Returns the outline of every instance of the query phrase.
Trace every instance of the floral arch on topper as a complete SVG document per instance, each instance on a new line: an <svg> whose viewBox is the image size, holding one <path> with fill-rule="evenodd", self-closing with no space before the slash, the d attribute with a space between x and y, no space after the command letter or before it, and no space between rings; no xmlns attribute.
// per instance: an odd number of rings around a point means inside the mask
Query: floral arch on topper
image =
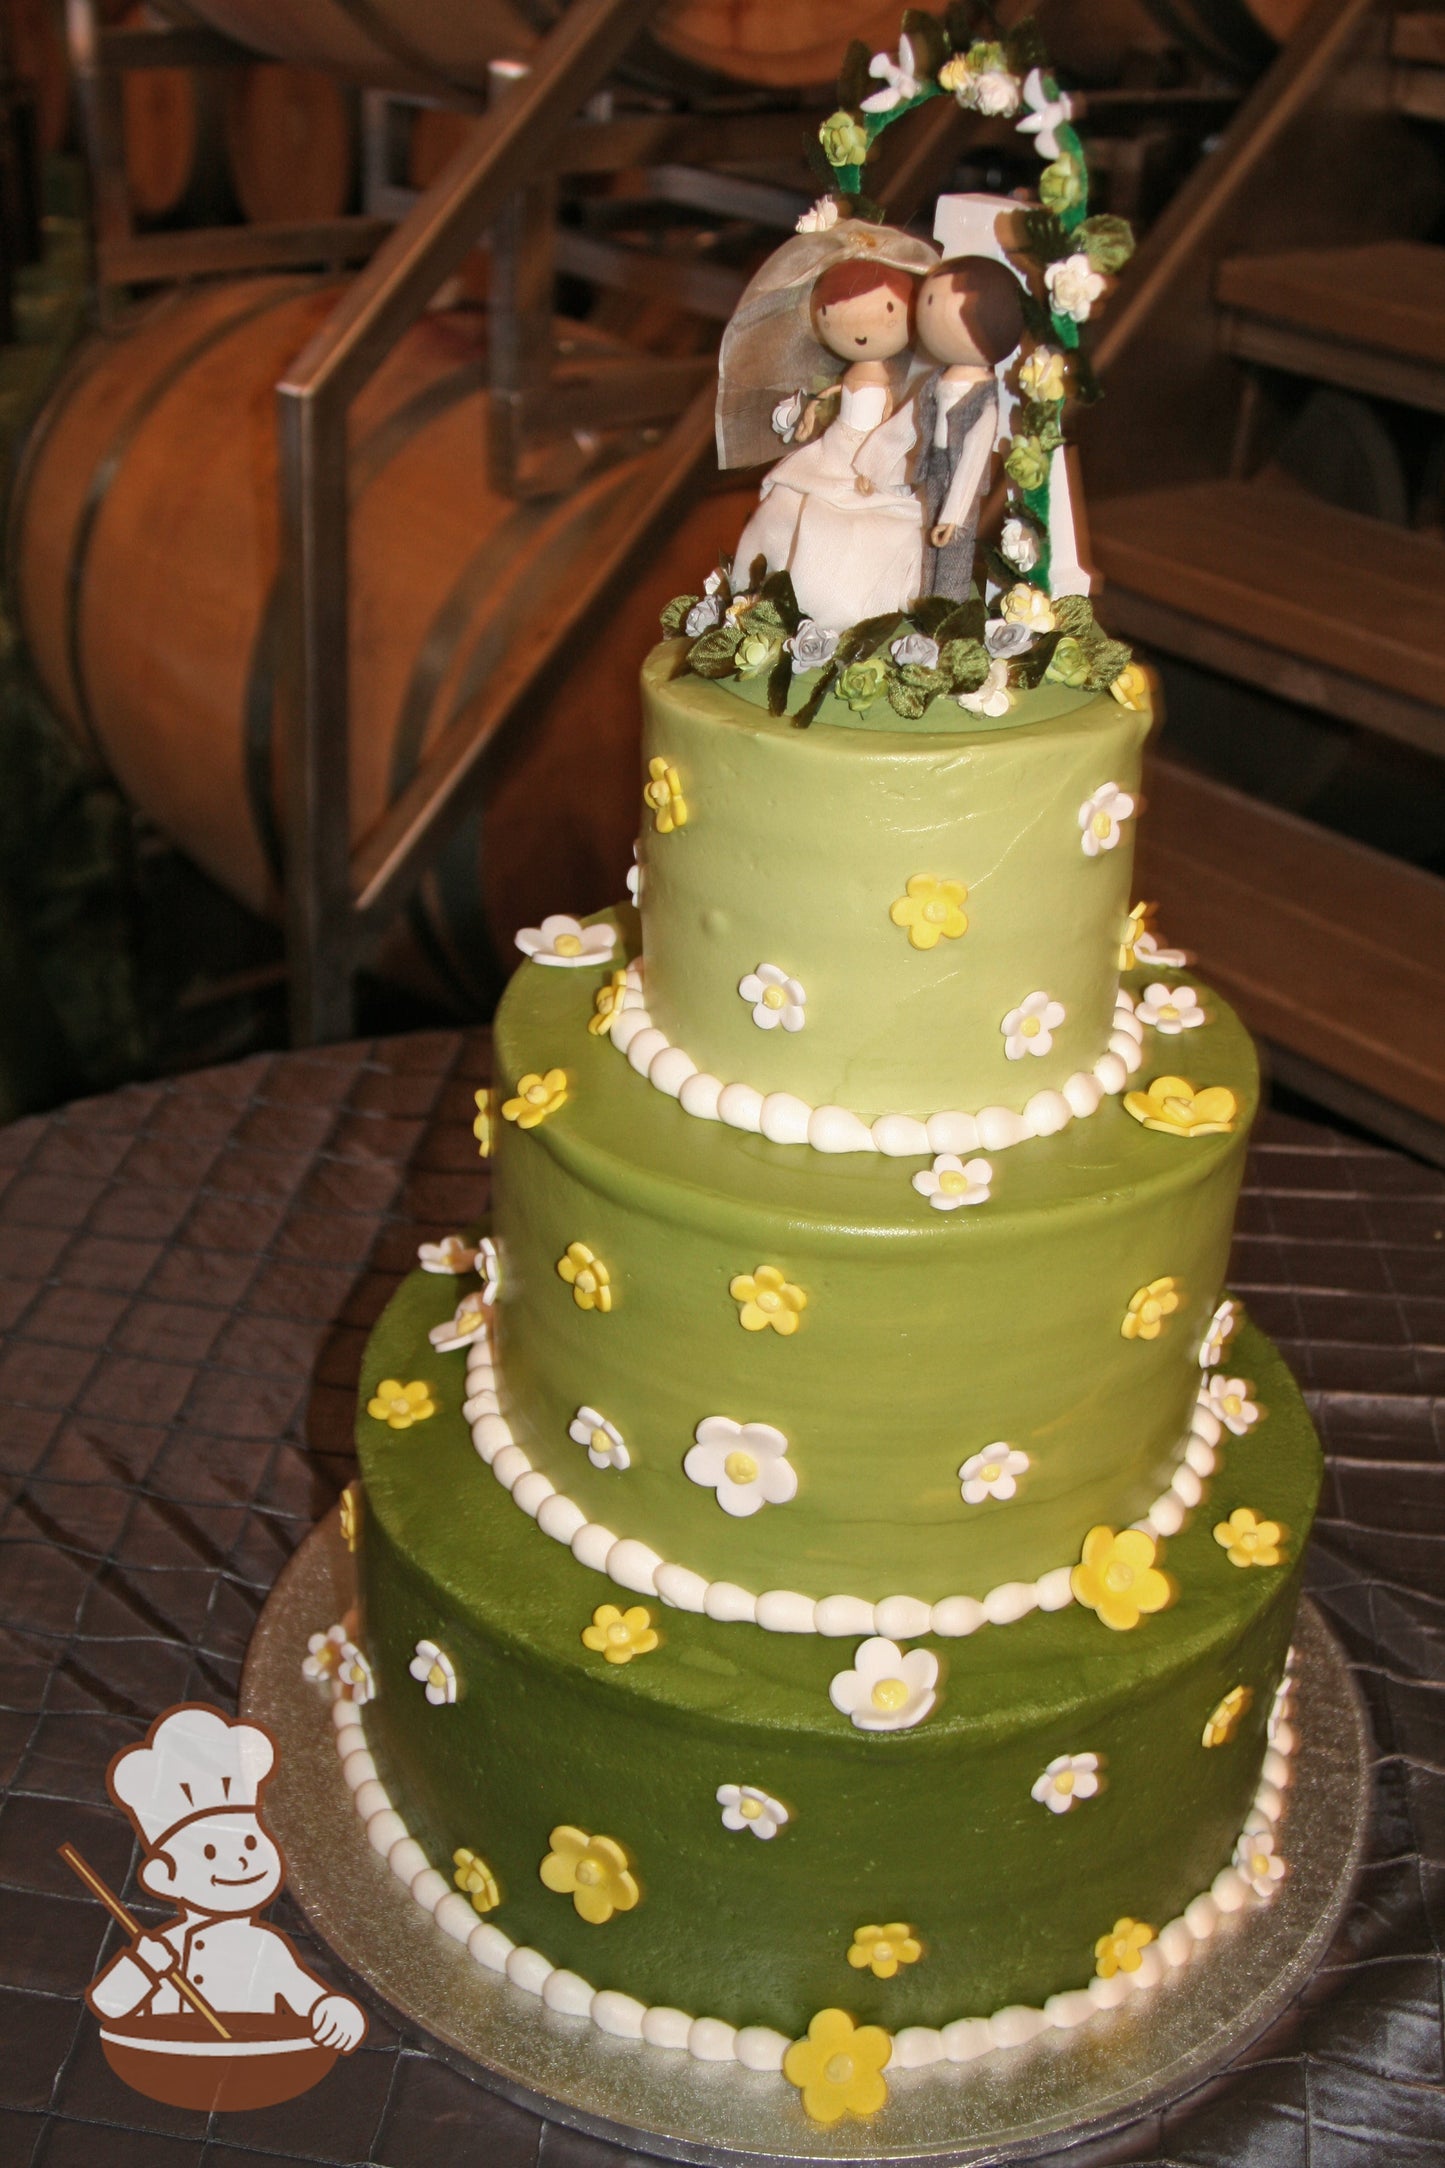
<svg viewBox="0 0 1445 2168"><path fill-rule="evenodd" d="M824 121L811 154L829 188L798 222L799 233L831 235L844 219L881 223L883 210L865 191L866 169L883 131L935 97L952 95L964 109L1015 122L1045 162L1035 203L1002 196L941 196L934 233L946 255L988 255L1009 266L1020 280L1027 346L1000 368L1001 452L1008 499L1000 544L980 553L988 575L963 605L929 594L908 609L828 634L799 610L788 573L725 563L710 575L703 595L676 597L662 616L663 629L692 641L686 665L703 677L765 678L768 709L806 727L832 692L860 713L882 697L907 722L943 693L977 713L1000 716L1020 690L1048 681L1090 690L1112 689L1125 705L1138 705L1143 688L1126 644L1109 639L1097 624L1077 555L1062 422L1067 399L1099 396L1085 348L1085 326L1134 248L1132 232L1123 218L1089 214L1087 167L1069 96L1059 89L1032 17L1001 31L990 9L963 1L942 15L905 11L897 57L852 45L839 78L839 108ZM790 701L793 675L818 673L802 704Z"/></svg>

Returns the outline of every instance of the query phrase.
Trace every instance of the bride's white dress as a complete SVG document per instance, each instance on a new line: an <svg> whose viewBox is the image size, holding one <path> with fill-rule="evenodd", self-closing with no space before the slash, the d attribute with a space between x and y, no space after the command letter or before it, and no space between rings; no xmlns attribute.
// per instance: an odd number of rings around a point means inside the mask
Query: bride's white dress
<svg viewBox="0 0 1445 2168"><path fill-rule="evenodd" d="M734 580L744 581L756 556L765 556L770 571L789 569L801 612L828 629L839 630L889 610L903 611L918 595L922 563L922 508L906 476L915 434L913 404L905 401L885 423L886 391L881 385L842 390L840 414L819 437L783 457L763 481L759 504L744 529L734 557Z"/></svg>

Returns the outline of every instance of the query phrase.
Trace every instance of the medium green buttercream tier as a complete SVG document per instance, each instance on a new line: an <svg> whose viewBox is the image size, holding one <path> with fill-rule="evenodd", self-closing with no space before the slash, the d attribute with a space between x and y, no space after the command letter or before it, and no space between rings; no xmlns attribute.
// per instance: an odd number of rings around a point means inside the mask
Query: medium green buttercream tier
<svg viewBox="0 0 1445 2168"><path fill-rule="evenodd" d="M362 1403L382 1375L431 1382L439 1413L401 1433L361 1415L363 1635L378 1686L366 1733L393 1804L444 1874L461 1846L482 1855L501 1885L495 1925L596 1986L796 2037L817 2008L838 2004L891 2029L989 2013L1088 1982L1095 1940L1125 1914L1161 1929L1226 1865L1257 1788L1272 1694L1284 1664L1319 1473L1318 1448L1295 1387L1270 1344L1246 1328L1235 1351L1269 1412L1252 1436L1225 1444L1206 1502L1163 1557L1177 1600L1133 1631L1111 1632L1078 1606L953 1641L929 1641L943 1666L937 1707L916 1729L861 1734L829 1703L829 1679L852 1663L855 1644L713 1621L649 1603L661 1646L617 1668L583 1648L580 1636L607 1585L539 1531L476 1458L463 1417L464 1354L435 1355L426 1329L450 1312L453 1287L419 1274L398 1292L364 1360ZM641 1887L641 1903L595 1926L538 1879L552 1829L565 1823L619 1842ZM1235 1568L1212 1536L1212 1524L1241 1504L1288 1524L1287 1557L1276 1568ZM925 1954L888 1981L849 1967L846 1951L860 1925L908 1922ZM1097 1753L1106 1779L1100 1795L1056 1816L1029 1795L1051 1758ZM721 1784L754 1784L786 1805L790 1821L769 1843L724 1828L715 1794ZM421 1639L437 1643L456 1669L457 1703L433 1707L408 1668ZM1203 1727L1225 1695L1242 1684L1253 1697L1229 1743L1205 1749Z"/></svg>
<svg viewBox="0 0 1445 2168"><path fill-rule="evenodd" d="M1079 808L1109 782L1136 797L1149 712L1129 712L1111 697L1046 686L1022 695L1008 718L978 722L947 702L948 732L842 728L824 719L803 730L720 684L679 672L682 644L663 644L643 667L644 759L676 768L687 820L664 834L648 811L639 841L649 1006L654 1024L708 1074L863 1115L1022 1108L1030 1097L1092 1067L1109 1046L1119 947L1129 908L1134 821L1125 818L1111 847L1085 854ZM922 950L889 914L916 875L964 884L967 931ZM802 985L806 1021L801 1029L759 1028L738 984L768 963ZM1064 1006L1047 1052L1008 1059L1002 1020L1036 991Z"/></svg>
<svg viewBox="0 0 1445 2168"><path fill-rule="evenodd" d="M1060 1133L994 1153L989 1200L942 1213L911 1186L923 1162L865 1153L829 1156L691 1117L585 1026L606 971L523 966L497 1014L497 1071L502 1099L524 1073L566 1070L568 1100L531 1130L498 1120L494 1227L502 1262L497 1334L503 1413L530 1461L591 1520L708 1579L814 1597L974 1596L1072 1564L1089 1526L1140 1519L1166 1488L1183 1447L1200 1378L1198 1351L1222 1285L1257 1071L1249 1038L1223 1002L1205 993L1210 1022L1181 1041L1147 1031L1139 1083L1170 1071L1234 1089L1241 1107L1232 1133L1193 1139L1147 1131L1114 1099ZM797 1495L736 1518L683 1470L698 1424L711 1417L769 1426L786 1437ZM732 1280L774 1266L807 1297L794 1334L743 1330ZM963 1462L1001 1440L1029 1456L1014 1497L965 1504L958 1475ZM580 1309L556 1265L580 1242L609 1272L610 1311ZM1130 1300L1149 1282L1172 1278L1179 1303L1154 1339L1122 1335ZM612 1423L626 1445L629 1466L597 1468L569 1430L583 1407Z"/></svg>

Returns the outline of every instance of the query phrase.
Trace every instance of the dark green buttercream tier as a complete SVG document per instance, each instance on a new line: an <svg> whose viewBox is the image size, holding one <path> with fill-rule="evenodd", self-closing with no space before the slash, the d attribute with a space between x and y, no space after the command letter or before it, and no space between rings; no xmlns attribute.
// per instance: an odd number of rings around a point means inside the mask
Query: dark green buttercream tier
<svg viewBox="0 0 1445 2168"><path fill-rule="evenodd" d="M503 1412L527 1458L591 1520L714 1582L866 1599L971 1597L1069 1565L1090 1525L1141 1519L1166 1488L1181 1453L1200 1379L1198 1351L1221 1288L1258 1073L1248 1036L1222 1001L1205 993L1210 1022L1179 1040L1148 1031L1138 1083L1181 1069L1197 1084L1228 1084L1240 1101L1233 1133L1193 1139L1147 1131L1112 1098L1062 1132L993 1153L989 1201L938 1212L911 1185L924 1160L780 1144L687 1114L585 1025L605 971L527 966L514 977L496 1020L499 1098L526 1072L565 1069L569 1098L534 1129L498 1121L495 1232L503 1259L498 1328ZM683 1471L698 1423L717 1416L782 1432L797 1479L796 1496L735 1518ZM761 1266L776 1267L807 1296L795 1333L744 1330L729 1283ZM959 1468L1000 1440L1029 1456L1014 1497L964 1503ZM556 1267L572 1243L584 1243L609 1270L610 1312L580 1309ZM1179 1299L1156 1338L1125 1338L1121 1329L1135 1294L1167 1276ZM569 1429L584 1406L616 1426L629 1466L596 1468Z"/></svg>
<svg viewBox="0 0 1445 2168"><path fill-rule="evenodd" d="M837 2004L889 2027L941 2024L1087 1983L1095 1939L1124 1914L1162 1928L1227 1864L1259 1779L1270 1700L1285 1659L1319 1472L1318 1446L1295 1387L1270 1343L1246 1328L1235 1350L1269 1412L1253 1435L1225 1446L1205 1504L1163 1556L1178 1593L1172 1606L1129 1632L1111 1632L1078 1606L956 1640L927 1640L943 1665L938 1706L916 1729L863 1735L829 1703L829 1679L852 1664L856 1643L727 1624L649 1604L661 1645L620 1668L585 1650L579 1636L608 1585L540 1532L477 1460L462 1415L464 1355L435 1356L426 1329L450 1311L451 1286L418 1274L396 1296L366 1353L362 1401L382 1375L429 1380L440 1411L404 1433L361 1416L363 1633L378 1685L366 1733L391 1798L433 1862L445 1871L459 1846L481 1853L501 1884L494 1924L600 1988L797 2036L817 2008ZM537 1875L553 1829L567 1823L622 1844L642 1889L638 1907L593 1927ZM1235 1568L1212 1536L1213 1523L1241 1504L1288 1524L1287 1558L1278 1568ZM923 1959L882 1982L846 1962L856 1927L905 1920L924 1945ZM1099 1796L1056 1816L1029 1795L1055 1754L1099 1754L1107 1783ZM787 1806L791 1820L770 1843L723 1827L715 1791L724 1783L755 1784ZM420 1639L436 1641L456 1667L457 1704L433 1707L408 1667ZM1206 1750L1202 1730L1223 1696L1242 1684L1253 1696L1230 1742Z"/></svg>

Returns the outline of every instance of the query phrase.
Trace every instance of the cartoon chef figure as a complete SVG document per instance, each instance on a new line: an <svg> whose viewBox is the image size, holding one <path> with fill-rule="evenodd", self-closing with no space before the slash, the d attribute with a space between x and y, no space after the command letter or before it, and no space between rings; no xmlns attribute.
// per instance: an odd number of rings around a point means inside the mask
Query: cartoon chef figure
<svg viewBox="0 0 1445 2168"><path fill-rule="evenodd" d="M107 1780L112 1797L132 1821L145 1851L138 1878L147 1893L176 1905L175 1917L156 1931L141 1934L91 1984L86 2001L104 2019L164 2017L190 2007L167 1975L178 1970L218 2013L243 2012L307 2018L316 2043L349 2054L367 2031L364 2013L350 1998L331 1991L300 1962L287 1936L258 1918L285 1883L285 1861L263 1818L259 1798L272 1773L276 1750L266 1731L201 1704L181 1704L159 1717L142 1744L121 1751L110 1764Z"/></svg>

